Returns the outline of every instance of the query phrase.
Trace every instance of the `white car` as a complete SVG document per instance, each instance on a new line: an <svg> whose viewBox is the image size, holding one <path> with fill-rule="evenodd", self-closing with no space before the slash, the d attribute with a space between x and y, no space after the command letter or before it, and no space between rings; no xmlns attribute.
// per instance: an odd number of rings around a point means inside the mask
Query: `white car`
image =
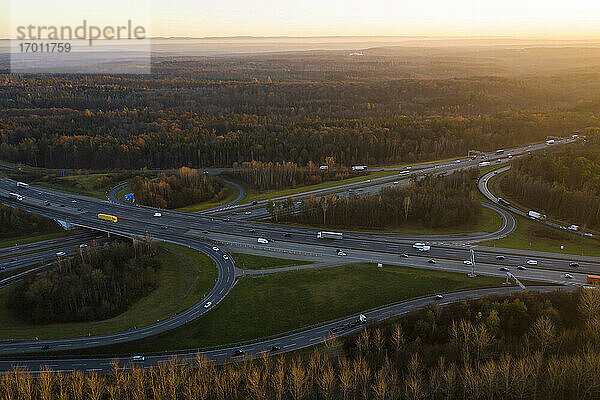
<svg viewBox="0 0 600 400"><path fill-rule="evenodd" d="M443 299L443 295L439 294L437 295L435 295L435 299L439 300Z"/></svg>
<svg viewBox="0 0 600 400"><path fill-rule="evenodd" d="M251 213L250 211L247 211L243 214L248 215L252 214Z"/></svg>
<svg viewBox="0 0 600 400"><path fill-rule="evenodd" d="M77 203L77 200L71 200L71 203Z"/></svg>
<svg viewBox="0 0 600 400"><path fill-rule="evenodd" d="M538 261L536 260L530 259L532 260L528 260L527 263L529 265L534 266L538 265Z"/></svg>
<svg viewBox="0 0 600 400"><path fill-rule="evenodd" d="M137 355L133 356L132 360L138 362L140 361L144 361L145 359L145 357L141 355Z"/></svg>
<svg viewBox="0 0 600 400"><path fill-rule="evenodd" d="M336 254L339 256L345 256L347 255L344 251L340 251Z"/></svg>
<svg viewBox="0 0 600 400"><path fill-rule="evenodd" d="M212 306L212 302L208 301L210 302L207 302L204 306L205 309L207 309L211 307Z"/></svg>
<svg viewBox="0 0 600 400"><path fill-rule="evenodd" d="M573 279L573 276L572 275L567 273L567 274L564 275L564 278L567 279Z"/></svg>
<svg viewBox="0 0 600 400"><path fill-rule="evenodd" d="M463 261L464 266L465 265L469 265L470 267L473 263L469 260L467 260Z"/></svg>
<svg viewBox="0 0 600 400"><path fill-rule="evenodd" d="M162 213L158 212L157 212L152 216L157 217L162 217Z"/></svg>
<svg viewBox="0 0 600 400"><path fill-rule="evenodd" d="M399 183L399 181L397 181L393 182L394 185L398 185Z"/></svg>
<svg viewBox="0 0 600 400"><path fill-rule="evenodd" d="M224 254L223 257L224 260L229 260L229 259L228 255Z"/></svg>
<svg viewBox="0 0 600 400"><path fill-rule="evenodd" d="M527 270L527 268L523 266L518 266L517 269L523 271Z"/></svg>
<svg viewBox="0 0 600 400"><path fill-rule="evenodd" d="M78 246L82 249L86 248L89 246L86 244L81 244Z"/></svg>
<svg viewBox="0 0 600 400"><path fill-rule="evenodd" d="M420 251L423 252L429 252L431 250L431 246L427 245L423 246L417 249Z"/></svg>
<svg viewBox="0 0 600 400"><path fill-rule="evenodd" d="M213 251L218 252L219 250L219 248L217 247L212 247Z"/></svg>
<svg viewBox="0 0 600 400"><path fill-rule="evenodd" d="M270 242L267 239L263 238L258 238L257 241L259 244L267 244Z"/></svg>
<svg viewBox="0 0 600 400"><path fill-rule="evenodd" d="M455 160L455 163L459 163L462 161L460 160Z"/></svg>
<svg viewBox="0 0 600 400"><path fill-rule="evenodd" d="M422 248L423 247L427 245L424 243L418 242L413 245L413 248L418 249Z"/></svg>
<svg viewBox="0 0 600 400"><path fill-rule="evenodd" d="M62 251L58 252L57 251L56 256L59 257L66 256L66 253Z"/></svg>

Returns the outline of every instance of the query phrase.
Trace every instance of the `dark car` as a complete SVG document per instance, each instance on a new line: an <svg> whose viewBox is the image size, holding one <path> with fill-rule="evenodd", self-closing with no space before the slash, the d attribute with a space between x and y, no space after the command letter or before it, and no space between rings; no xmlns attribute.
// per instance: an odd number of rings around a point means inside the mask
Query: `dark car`
<svg viewBox="0 0 600 400"><path fill-rule="evenodd" d="M167 226L163 225L161 227L162 230L166 230L169 228Z"/></svg>
<svg viewBox="0 0 600 400"><path fill-rule="evenodd" d="M256 229L249 229L250 234L251 233L255 233L256 231Z"/></svg>
<svg viewBox="0 0 600 400"><path fill-rule="evenodd" d="M240 349L238 349L234 351L232 355L234 356L232 357L238 357L244 355L244 351Z"/></svg>
<svg viewBox="0 0 600 400"><path fill-rule="evenodd" d="M573 262L571 264L570 262L570 267L576 268L580 267L579 263Z"/></svg>
<svg viewBox="0 0 600 400"><path fill-rule="evenodd" d="M293 236L289 233L285 233L284 236L285 237L289 238Z"/></svg>
<svg viewBox="0 0 600 400"><path fill-rule="evenodd" d="M257 201L253 201L252 204L253 205L255 205L259 203Z"/></svg>
<svg viewBox="0 0 600 400"><path fill-rule="evenodd" d="M505 272L509 272L509 268L505 267L501 267L500 270L501 271Z"/></svg>
<svg viewBox="0 0 600 400"><path fill-rule="evenodd" d="M406 254L404 253L399 255L401 256L399 257L403 258L407 258L410 257Z"/></svg>
<svg viewBox="0 0 600 400"><path fill-rule="evenodd" d="M429 261L428 259L428 263L432 264L436 264L436 261L434 259L430 259Z"/></svg>
<svg viewBox="0 0 600 400"><path fill-rule="evenodd" d="M271 352L275 352L280 350L280 347L275 345L271 347L269 351Z"/></svg>

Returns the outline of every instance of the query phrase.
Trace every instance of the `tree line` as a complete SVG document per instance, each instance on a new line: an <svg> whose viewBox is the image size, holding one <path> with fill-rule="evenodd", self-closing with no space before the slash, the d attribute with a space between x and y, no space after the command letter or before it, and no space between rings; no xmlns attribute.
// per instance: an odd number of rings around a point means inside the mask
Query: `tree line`
<svg viewBox="0 0 600 400"><path fill-rule="evenodd" d="M597 290L583 290L575 293L557 292L544 294L526 293L468 301L445 307L434 304L405 317L392 317L382 323L369 324L358 334L343 338L331 335L323 339L323 346L311 353L271 356L265 353L255 359L242 358L235 362L217 365L200 355L194 360L184 362L174 357L168 362L145 369L140 367L127 370L115 363L111 374L102 377L95 373L56 373L43 369L37 379L23 369L0 376L0 392L6 398L91 400L189 399L334 400L388 400L447 399L452 400L595 399L600 395L600 296Z"/></svg>
<svg viewBox="0 0 600 400"><path fill-rule="evenodd" d="M37 213L33 212L27 212L20 209L0 204L0 238L4 238L27 235L60 232L61 228L56 222L51 219L44 217Z"/></svg>
<svg viewBox="0 0 600 400"><path fill-rule="evenodd" d="M323 166L327 166L327 170L323 170L311 161L304 168L300 168L298 164L290 162L282 163L263 162L255 161L242 163L240 167L226 174L249 185L253 188L261 191L272 189L279 189L318 184L327 181L337 181L353 177L365 175L365 173L356 171L352 171L348 168L336 168L333 158L327 157Z"/></svg>
<svg viewBox="0 0 600 400"><path fill-rule="evenodd" d="M22 319L38 324L68 322L94 321L107 319L123 313L136 301L148 294L159 285L157 272L161 265L157 249L153 244L136 242L132 244L122 243L107 244L99 249L93 246L79 250L75 257L58 259L56 267L36 275L30 275L22 281L13 284L8 297L8 305L12 313Z"/></svg>
<svg viewBox="0 0 600 400"><path fill-rule="evenodd" d="M344 198L333 196L318 198L314 196L304 200L298 207L292 198L281 202L268 204L267 209L272 219L281 222L291 222L319 226L331 226L347 228L386 228L406 226L418 226L432 228L464 226L476 222L481 214L481 206L477 197L474 183L477 177L477 170L455 172L449 176L437 177L429 175L420 180L412 180L404 186L385 187L377 195L362 195L354 194Z"/></svg>
<svg viewBox="0 0 600 400"><path fill-rule="evenodd" d="M593 136L584 144L561 151L549 151L544 154L536 154L513 162L513 167L505 177L500 181L501 189L510 197L535 210L553 217L581 225L589 228L596 229L600 227L600 140L599 136Z"/></svg>
<svg viewBox="0 0 600 400"><path fill-rule="evenodd" d="M226 197L226 192L224 182L220 178L205 174L199 173L199 171L185 167L181 167L175 174L167 176L165 173L161 173L156 179L152 179L147 176L136 176L133 181L133 190L137 203L158 208L171 209L178 208L207 201L219 201Z"/></svg>
<svg viewBox="0 0 600 400"><path fill-rule="evenodd" d="M489 150L545 139L549 135L564 135L582 127L598 125L597 107L577 108L577 101L569 100L576 88L583 98L594 96L596 85L574 79L562 84L540 84L539 77L528 81L500 78L366 80L352 83L334 80L282 83L199 80L187 74L188 63L173 63L169 75L143 77L88 76L58 77L0 76L4 84L0 86L0 159L53 168L120 168L124 169L194 167L229 167L242 162L292 162L300 165L324 163L327 157L333 157L340 165L369 164L386 164L432 160L466 154L470 149ZM275 61L269 68L280 68Z"/></svg>

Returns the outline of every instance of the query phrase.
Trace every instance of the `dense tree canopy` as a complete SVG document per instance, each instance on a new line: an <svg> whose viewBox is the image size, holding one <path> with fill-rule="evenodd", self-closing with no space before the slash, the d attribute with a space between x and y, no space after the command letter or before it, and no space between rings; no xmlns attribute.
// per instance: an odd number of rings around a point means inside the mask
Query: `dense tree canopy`
<svg viewBox="0 0 600 400"><path fill-rule="evenodd" d="M32 213L0 204L0 238L12 237L33 234L59 232L61 229L57 223L51 219L46 218L36 213Z"/></svg>
<svg viewBox="0 0 600 400"><path fill-rule="evenodd" d="M417 226L434 228L463 226L476 222L481 213L481 207L477 196L474 182L477 176L476 169L465 172L459 172L443 177L426 176L423 180L414 180L406 185L382 189L378 195L355 195L345 198L339 198L335 196L319 198L313 197L302 202L297 212L293 212L295 205L292 199L266 207L274 219L320 226L333 226L353 228L378 228L408 226Z"/></svg>
<svg viewBox="0 0 600 400"><path fill-rule="evenodd" d="M157 287L158 283L156 272L160 266L156 248L151 245L118 243L99 248L91 247L81 251L80 255L59 261L57 267L37 275L30 275L24 280L14 284L10 291L9 306L13 312L23 318L36 323L47 323L103 320L120 314L136 301Z"/></svg>

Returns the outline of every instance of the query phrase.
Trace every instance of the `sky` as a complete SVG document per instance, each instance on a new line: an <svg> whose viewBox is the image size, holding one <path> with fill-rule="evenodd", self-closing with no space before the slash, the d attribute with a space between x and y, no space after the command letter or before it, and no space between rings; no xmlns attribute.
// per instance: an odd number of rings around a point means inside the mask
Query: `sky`
<svg viewBox="0 0 600 400"><path fill-rule="evenodd" d="M556 38L600 38L600 1L578 0L563 1L549 0L410 0L217 0L145 0L107 0L99 1L63 0L54 3L46 0L0 0L0 38L14 37L15 30L11 25L28 23L45 25L78 24L84 18L98 24L117 24L130 19L150 25L148 31L153 36L199 37L248 36L403 36L409 35L438 36L518 36Z"/></svg>

